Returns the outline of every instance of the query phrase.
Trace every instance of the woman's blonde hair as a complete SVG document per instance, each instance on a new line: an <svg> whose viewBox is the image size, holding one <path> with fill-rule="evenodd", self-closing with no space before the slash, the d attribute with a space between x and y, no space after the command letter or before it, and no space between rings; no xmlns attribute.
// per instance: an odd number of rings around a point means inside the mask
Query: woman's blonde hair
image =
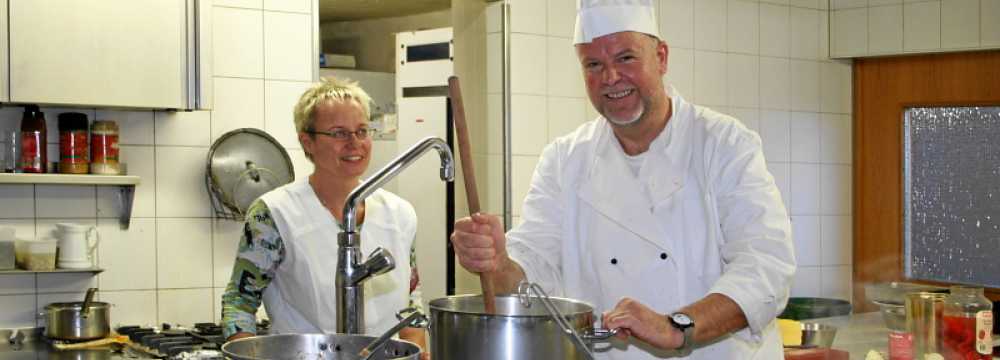
<svg viewBox="0 0 1000 360"><path fill-rule="evenodd" d="M337 100L341 101L354 100L359 104L362 109L366 122L370 116L370 106L371 98L357 83L357 82L330 77L331 78L321 78L321 81L313 86L302 94L294 109L294 120L297 132L305 132L313 129L315 118L315 108L318 103L327 100Z"/></svg>

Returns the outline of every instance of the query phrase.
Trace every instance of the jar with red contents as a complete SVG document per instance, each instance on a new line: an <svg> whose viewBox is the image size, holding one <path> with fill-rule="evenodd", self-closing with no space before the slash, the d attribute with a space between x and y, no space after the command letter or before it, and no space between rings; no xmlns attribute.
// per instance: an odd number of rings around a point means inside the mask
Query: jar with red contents
<svg viewBox="0 0 1000 360"><path fill-rule="evenodd" d="M987 360L992 359L992 335L993 321L992 304L984 295L984 290L979 288L960 286L954 286L950 289L951 294L946 298L942 317L941 342L941 349L945 359L977 360L982 359Z"/></svg>

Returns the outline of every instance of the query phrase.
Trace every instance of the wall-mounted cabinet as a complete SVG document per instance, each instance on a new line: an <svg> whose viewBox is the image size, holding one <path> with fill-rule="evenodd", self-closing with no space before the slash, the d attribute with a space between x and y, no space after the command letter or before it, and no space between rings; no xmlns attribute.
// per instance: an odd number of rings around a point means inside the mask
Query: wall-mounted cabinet
<svg viewBox="0 0 1000 360"><path fill-rule="evenodd" d="M7 0L0 2L4 8L0 29L0 44L7 50L2 52L2 84L0 92L0 102L45 104L65 106L109 107L157 109L210 109L212 104L211 73L211 0Z"/></svg>

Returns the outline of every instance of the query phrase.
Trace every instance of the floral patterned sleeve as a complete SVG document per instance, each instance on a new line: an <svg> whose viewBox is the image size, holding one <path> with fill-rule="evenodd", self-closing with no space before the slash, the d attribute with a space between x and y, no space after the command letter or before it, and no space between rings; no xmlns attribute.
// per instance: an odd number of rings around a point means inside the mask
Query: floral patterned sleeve
<svg viewBox="0 0 1000 360"><path fill-rule="evenodd" d="M222 325L225 338L240 332L256 334L256 313L262 301L262 294L273 278L275 271L284 259L285 253L284 245L267 205L259 199L248 208L245 223L231 277L222 298Z"/></svg>
<svg viewBox="0 0 1000 360"><path fill-rule="evenodd" d="M409 261L411 272L409 291L409 298L408 307L415 309L419 312L423 313L422 304L422 298L420 280L417 265L415 247L411 247L410 252Z"/></svg>

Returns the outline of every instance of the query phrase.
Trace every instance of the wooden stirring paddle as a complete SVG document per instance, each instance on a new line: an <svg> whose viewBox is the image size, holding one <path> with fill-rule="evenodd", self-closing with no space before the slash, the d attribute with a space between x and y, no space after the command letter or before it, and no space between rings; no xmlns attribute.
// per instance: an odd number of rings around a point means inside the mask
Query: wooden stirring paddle
<svg viewBox="0 0 1000 360"><path fill-rule="evenodd" d="M452 105L452 112L458 144L463 175L470 214L479 213L481 209L478 195L467 124L458 77L452 76L448 78L449 94ZM495 296L491 272L482 272L480 276L480 282L483 293L485 312L489 314L496 314Z"/></svg>

